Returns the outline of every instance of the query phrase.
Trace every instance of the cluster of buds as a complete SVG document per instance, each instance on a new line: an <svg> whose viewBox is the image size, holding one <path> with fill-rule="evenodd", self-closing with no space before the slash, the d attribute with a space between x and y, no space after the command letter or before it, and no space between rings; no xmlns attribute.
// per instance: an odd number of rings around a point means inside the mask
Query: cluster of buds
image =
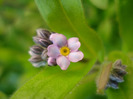
<svg viewBox="0 0 133 99"><path fill-rule="evenodd" d="M31 57L29 60L32 64L32 65L36 67L45 66L47 63L48 58L47 51L47 47L53 43L49 40L49 38L51 34L52 33L48 31L43 29L37 29L37 36L33 37L33 41L37 44L33 46L30 48L29 55L30 53ZM49 65L57 65L54 63L52 64L52 63Z"/></svg>
<svg viewBox="0 0 133 99"><path fill-rule="evenodd" d="M127 73L125 69L126 69L126 67L124 64L123 66L121 60L116 60L116 63L115 61L113 65L112 62L110 62L104 63L101 70L97 80L97 93L102 94L103 94L105 89L110 88L110 87L114 89L118 89L119 87L118 88L119 83L120 83L124 82L124 78L123 80L124 75L128 74Z"/></svg>
<svg viewBox="0 0 133 99"><path fill-rule="evenodd" d="M119 88L118 85L118 83L120 83L124 82L123 76L127 74L126 70L125 72L126 66L124 65L122 65L121 60L117 60L114 64L112 68L111 75L110 73L108 84L107 82L106 88L113 87L111 88L118 89Z"/></svg>

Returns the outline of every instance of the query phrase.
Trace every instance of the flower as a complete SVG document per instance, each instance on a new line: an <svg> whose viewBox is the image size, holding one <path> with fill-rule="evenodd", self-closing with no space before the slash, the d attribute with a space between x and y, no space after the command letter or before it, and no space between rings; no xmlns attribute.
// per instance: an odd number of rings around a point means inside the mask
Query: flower
<svg viewBox="0 0 133 99"><path fill-rule="evenodd" d="M75 37L71 38L67 40L65 36L61 34L55 33L53 34L51 34L49 38L53 43L54 44L49 45L47 49L48 50L47 55L49 56L48 60L48 64L57 63L60 67L62 70L66 70L70 64L70 62L77 62L83 59L84 55L81 51L78 50L81 44L79 41L79 39Z"/></svg>
<svg viewBox="0 0 133 99"><path fill-rule="evenodd" d="M36 44L30 48L29 55L30 53L31 57L29 60L32 64L35 67L46 66L44 65L48 64L48 66L56 66L58 64L61 68L62 70L66 70L70 64L70 62L77 62L81 60L84 56L82 52L78 50L81 44L80 45L79 39L75 37L71 38L67 41L66 37L64 35L56 33L52 33L46 30L42 29L38 29L37 32L37 36L33 37L33 39Z"/></svg>
<svg viewBox="0 0 133 99"><path fill-rule="evenodd" d="M49 36L52 34L48 31L43 29L37 29L37 36L33 37L34 42L38 45L35 45L30 48L29 54L31 55L31 58L28 60L34 65L32 66L38 67L46 65L48 57L47 54L47 47L51 44L53 43L49 40ZM50 65L54 65L56 64L52 64Z"/></svg>

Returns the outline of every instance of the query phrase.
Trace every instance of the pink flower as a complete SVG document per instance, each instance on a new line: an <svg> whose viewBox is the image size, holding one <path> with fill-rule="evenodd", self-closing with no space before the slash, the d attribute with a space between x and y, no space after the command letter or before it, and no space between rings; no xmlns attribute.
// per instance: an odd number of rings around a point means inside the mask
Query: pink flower
<svg viewBox="0 0 133 99"><path fill-rule="evenodd" d="M48 63L49 65L55 63L55 64L57 63L60 67L62 70L66 70L70 64L70 62L77 62L83 59L84 55L81 51L78 50L81 44L79 41L79 39L75 37L71 38L67 40L65 36L61 34L55 33L56 34L51 34L49 39L53 42L53 44L48 46L47 51L48 49L47 55L49 56L48 61Z"/></svg>

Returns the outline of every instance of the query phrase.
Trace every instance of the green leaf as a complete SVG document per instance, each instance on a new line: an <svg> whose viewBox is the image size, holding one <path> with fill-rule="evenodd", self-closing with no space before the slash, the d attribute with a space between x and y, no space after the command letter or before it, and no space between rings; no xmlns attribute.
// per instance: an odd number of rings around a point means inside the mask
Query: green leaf
<svg viewBox="0 0 133 99"><path fill-rule="evenodd" d="M100 95L99 96L96 92L96 80L97 76L100 66L99 65L95 65L91 71L77 84L77 88L76 86L65 98L66 99L106 99L106 96Z"/></svg>
<svg viewBox="0 0 133 99"><path fill-rule="evenodd" d="M68 0L36 0L36 3L44 19L50 28L55 32L66 34L67 37L77 36L79 37L82 44L81 48L84 53L85 57L92 59L87 63L80 62L78 63L72 63L66 71L62 71L59 66L48 67L44 68L41 72L31 79L18 90L11 98L12 99L24 99L22 98L31 99L42 99L47 98L54 99L62 99L68 95L76 86L80 81L87 73L91 68L94 64L98 56L103 56L103 48L102 43L96 32L89 28L86 22L83 11L82 5L80 0L72 0L74 1Z"/></svg>
<svg viewBox="0 0 133 99"><path fill-rule="evenodd" d="M118 59L121 59L122 60L122 64L126 65L127 67L126 71L129 73L124 77L124 82L119 84L119 89L116 90L114 89L109 88L106 92L107 92L108 99L132 99L133 95L132 92L133 94L133 88L132 84L133 80L133 76L132 78L133 72L132 73L133 69L133 63L129 57L121 52L116 51L111 53L110 52L109 59L109 60L114 62L115 61Z"/></svg>
<svg viewBox="0 0 133 99"><path fill-rule="evenodd" d="M96 60L91 60L90 62L85 64L81 63L75 63L71 64L67 71L62 71L59 66L48 67L43 70L29 81L16 92L11 98L12 99L24 99L22 98L29 99L64 99L65 96L75 88L77 84L83 77L83 76L87 74L88 70L90 70L91 66L95 63Z"/></svg>
<svg viewBox="0 0 133 99"><path fill-rule="evenodd" d="M103 47L102 43L100 39L94 30L93 30L87 25L83 11L83 9L82 5L81 0L35 0L41 14L43 18L51 29L55 32L62 33L72 37L76 36L79 37L80 41L81 41L82 45L81 47L83 52L87 52L87 55L86 53L85 57L94 58L98 56L103 58Z"/></svg>
<svg viewBox="0 0 133 99"><path fill-rule="evenodd" d="M90 2L98 8L105 10L108 6L108 0L90 0Z"/></svg>
<svg viewBox="0 0 133 99"><path fill-rule="evenodd" d="M0 91L0 99L8 99L8 98L4 93Z"/></svg>
<svg viewBox="0 0 133 99"><path fill-rule="evenodd" d="M123 47L124 51L133 51L133 45L132 43L133 39L132 41L133 33L133 13L132 8L133 10L133 6L132 3L133 5L133 0L115 0L116 2L117 12L119 24L120 34L122 38L123 42Z"/></svg>
<svg viewBox="0 0 133 99"><path fill-rule="evenodd" d="M95 83L96 73L92 73L94 74L88 74L87 77L83 78L82 81L78 82L80 83L76 85L78 86L72 90L66 97L66 99L82 99L80 98L85 99L87 98L85 97L93 97L96 90L95 85L96 87Z"/></svg>

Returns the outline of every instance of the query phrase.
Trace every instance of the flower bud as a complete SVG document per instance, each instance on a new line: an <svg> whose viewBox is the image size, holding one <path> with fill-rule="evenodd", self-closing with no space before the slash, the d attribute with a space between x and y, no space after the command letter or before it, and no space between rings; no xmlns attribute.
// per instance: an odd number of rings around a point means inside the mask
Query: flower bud
<svg viewBox="0 0 133 99"><path fill-rule="evenodd" d="M32 56L35 55L41 55L43 50L44 50L44 49L37 45L35 45L31 47L29 52L31 56L32 54Z"/></svg>
<svg viewBox="0 0 133 99"><path fill-rule="evenodd" d="M32 56L29 60L30 62L35 63L43 61L40 55L36 55Z"/></svg>
<svg viewBox="0 0 133 99"><path fill-rule="evenodd" d="M47 60L47 56L48 58L47 54L47 50L44 50L41 55L41 56L43 60Z"/></svg>
<svg viewBox="0 0 133 99"><path fill-rule="evenodd" d="M45 66L46 65L46 61L41 61L43 62L33 63L31 64L35 67Z"/></svg>
<svg viewBox="0 0 133 99"><path fill-rule="evenodd" d="M38 44L43 47L47 48L51 43L49 40L46 40L39 37L33 37L34 42L37 44Z"/></svg>
<svg viewBox="0 0 133 99"><path fill-rule="evenodd" d="M43 29L38 29L36 30L37 32L38 37L46 39L49 39L49 36L52 34L48 31Z"/></svg>
<svg viewBox="0 0 133 99"><path fill-rule="evenodd" d="M56 60L55 58L49 57L48 60L48 65L51 66L56 66L57 65Z"/></svg>

